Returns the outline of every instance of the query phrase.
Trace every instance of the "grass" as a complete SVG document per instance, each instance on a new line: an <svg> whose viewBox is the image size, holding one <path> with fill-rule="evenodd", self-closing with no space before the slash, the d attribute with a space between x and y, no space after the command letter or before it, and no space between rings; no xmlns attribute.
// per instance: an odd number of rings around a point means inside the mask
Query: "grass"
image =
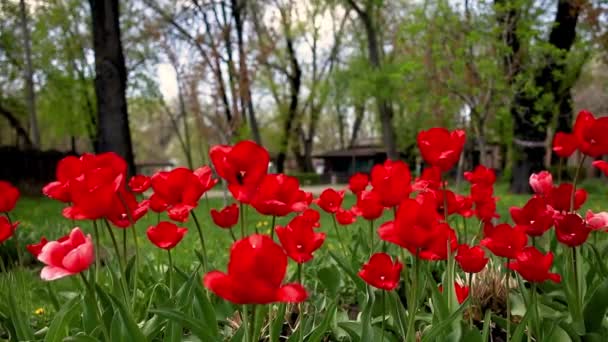
<svg viewBox="0 0 608 342"><path fill-rule="evenodd" d="M38 242L43 235L51 240L67 234L73 226L79 226L86 232L93 234L92 223L87 221L73 222L62 217L61 211L65 204L41 197L24 197L19 202L16 208L11 214L12 218L20 222L19 235L21 245ZM52 309L47 310L48 301L38 294L44 294L48 285L39 280L38 275L41 265L25 252L26 260L31 266L8 275L4 274L0 278L0 291L7 291L9 282L19 285L12 287L18 302L23 305L26 312L32 312L32 326L43 326L43 322L52 319ZM221 208L225 204L222 198L207 199L203 198L195 212L201 224L206 244L211 269L225 269L230 245L232 240L229 234L213 224L208 213L210 208ZM182 269L191 269L198 264L194 251L200 249L200 243L194 223L192 219L182 225L190 228L185 238L172 252L176 266ZM166 214L158 215L151 212L138 222L136 226L141 256L148 262L166 263L166 252L157 248L148 241L145 232L148 226L153 225L159 220L167 220ZM516 195L507 193L507 184L496 184L496 195L499 199L497 211L500 216L499 222L511 222L508 209L512 206L522 206L530 195ZM608 190L604 184L594 181L581 184L590 194L583 209L578 212L584 214L588 208L595 212L608 209L604 205ZM263 233L269 232L271 223L269 218L260 216L251 208L246 208L247 221L245 226L248 233L253 233L256 228ZM75 277L68 277L54 282L50 285L61 293L62 300L74 295L80 284ZM321 230L328 234L325 248L338 249L339 245L331 217L321 212ZM340 228L342 237L350 241L355 231L368 228L368 223L360 219L352 226ZM107 231L102 229L101 239L104 247L101 256L110 256L114 253ZM14 250L14 241L11 239L0 247L0 252L6 261L7 251ZM343 206L347 208L353 205L355 201L354 195L347 195ZM462 229L462 220L458 219L451 222L455 229ZM385 215L376 225L392 218L392 212L386 211ZM286 224L290 218L277 218L276 223L280 225ZM134 251L130 232L128 236L129 251ZM122 240L122 233L115 227L118 237ZM239 236L240 229L238 225L234 228ZM39 308L45 308L44 312L40 313Z"/></svg>

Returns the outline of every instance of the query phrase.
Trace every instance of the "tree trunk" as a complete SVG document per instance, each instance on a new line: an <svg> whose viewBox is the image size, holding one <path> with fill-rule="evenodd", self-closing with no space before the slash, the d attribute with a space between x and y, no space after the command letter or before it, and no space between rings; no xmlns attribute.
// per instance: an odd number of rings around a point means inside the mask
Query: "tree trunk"
<svg viewBox="0 0 608 342"><path fill-rule="evenodd" d="M245 0L241 1L237 0L231 0L232 4L232 12L235 23L235 27L237 34L237 42L239 57L239 77L240 75L239 91L243 107L243 111L247 110L248 121L254 141L261 145L262 141L251 95L251 87L249 77L249 72L246 57L246 53L244 49L243 32L243 11L245 8Z"/></svg>
<svg viewBox="0 0 608 342"><path fill-rule="evenodd" d="M17 137L21 139L24 144L24 147L28 148L32 148L32 142L25 128L21 124L15 115L6 108L0 104L0 115L6 118L9 123L15 130L17 134Z"/></svg>
<svg viewBox="0 0 608 342"><path fill-rule="evenodd" d="M398 155L396 147L395 137L395 133L392 120L393 122L394 111L391 102L376 95L376 100L381 121L383 142L386 149L387 157L394 160L398 159ZM368 46L368 55L370 63L374 69L380 69L381 64L380 57L380 45L378 41L378 34L371 17L372 13L369 9L364 11L353 1L349 1L354 10L356 11L364 25L366 33Z"/></svg>
<svg viewBox="0 0 608 342"><path fill-rule="evenodd" d="M293 44L293 39L291 36L287 27L285 27L285 32L287 52L290 60L291 70L289 77L290 89L290 101L287 116L285 119L283 129L283 135L281 139L280 148L276 161L277 165L277 173L283 173L285 169L285 163L287 156L288 147L293 131L293 124L296 118L298 110L298 105L302 71L299 64Z"/></svg>
<svg viewBox="0 0 608 342"><path fill-rule="evenodd" d="M95 90L97 98L98 128L98 152L112 151L124 158L127 163L129 174L136 174L130 131L126 98L127 73L120 35L118 0L89 0L92 16L92 22L93 42L95 58Z"/></svg>
<svg viewBox="0 0 608 342"><path fill-rule="evenodd" d="M354 121L350 139L349 142L349 147L353 147L356 143L360 129L362 123L365 115L365 105L364 103L362 104L355 104L355 121Z"/></svg>
<svg viewBox="0 0 608 342"><path fill-rule="evenodd" d="M33 69L31 53L31 43L30 34L28 26L27 11L25 3L25 0L20 0L20 6L21 26L23 37L25 63L24 74L25 81L26 103L29 119L30 133L32 145L35 148L40 148L40 134L37 117L36 108L36 98L33 77Z"/></svg>
<svg viewBox="0 0 608 342"><path fill-rule="evenodd" d="M529 192L528 179L530 175L543 169L546 151L547 123L551 122L555 111L563 109L562 102L565 94L569 93L572 85L553 75L558 74L564 74L566 70L566 61L561 58L557 59L549 53L546 57L547 62L537 73L534 79L536 86L541 88L541 95L532 96L528 94L518 93L515 99L512 114L514 118L514 160L511 184L511 191L518 193ZM573 45L576 35L576 26L581 5L579 0L559 0L557 6L557 12L549 38L549 44L563 52L568 52ZM536 100L545 94L552 96L557 107L536 106ZM544 125L535 124L537 117L543 118ZM541 108L540 112L537 108Z"/></svg>

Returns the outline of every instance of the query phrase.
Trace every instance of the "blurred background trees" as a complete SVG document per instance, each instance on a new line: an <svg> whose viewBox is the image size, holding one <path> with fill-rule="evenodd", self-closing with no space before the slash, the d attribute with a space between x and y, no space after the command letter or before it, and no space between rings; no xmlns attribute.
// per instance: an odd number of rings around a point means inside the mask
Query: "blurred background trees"
<svg viewBox="0 0 608 342"><path fill-rule="evenodd" d="M24 0L0 1L0 145L26 150L35 149L77 152L115 150L142 167L169 163L196 166L206 161L208 145L252 138L270 149L276 171L318 172L316 156L328 151L344 150L371 142L382 147L389 158L405 158L413 168L419 168L414 148L416 132L432 126L465 127L470 138L466 156L468 164L482 163L502 170L516 192L527 191L527 175L555 163L548 148L555 130L570 130L574 112L586 107L598 115L608 115L607 32L607 2L600 0L280 0L136 0L132 1Z"/></svg>

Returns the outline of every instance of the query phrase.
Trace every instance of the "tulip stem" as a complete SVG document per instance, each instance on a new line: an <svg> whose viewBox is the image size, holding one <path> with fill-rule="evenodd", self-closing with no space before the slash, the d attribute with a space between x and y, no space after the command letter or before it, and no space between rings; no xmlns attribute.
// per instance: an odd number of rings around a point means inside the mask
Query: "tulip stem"
<svg viewBox="0 0 608 342"><path fill-rule="evenodd" d="M132 229L130 229L132 233L135 246L135 264L133 274L133 307L135 307L137 292L138 273L139 269L138 242L135 227L132 222L131 228Z"/></svg>
<svg viewBox="0 0 608 342"><path fill-rule="evenodd" d="M374 220L370 220L369 230L370 236L370 259L374 251Z"/></svg>
<svg viewBox="0 0 608 342"><path fill-rule="evenodd" d="M345 257L347 256L347 251L340 235L338 226L336 221L335 214L333 214L331 215L333 223L333 224L336 234L338 240Z"/></svg>
<svg viewBox="0 0 608 342"><path fill-rule="evenodd" d="M167 250L169 265L169 270L168 274L169 280L169 284L170 298L174 297L173 296L173 275L172 277L173 270L173 262L170 249Z"/></svg>
<svg viewBox="0 0 608 342"><path fill-rule="evenodd" d="M127 244L127 229L122 229L123 246L123 255L125 263L125 264L128 263Z"/></svg>
<svg viewBox="0 0 608 342"><path fill-rule="evenodd" d="M95 270L94 279L96 284L98 281L98 274L100 267L100 254L101 250L100 243L100 236L99 231L96 220L93 220L94 233L95 237Z"/></svg>
<svg viewBox="0 0 608 342"><path fill-rule="evenodd" d="M271 234L270 235L272 240L274 240L275 227L276 217L274 214L272 217L270 231Z"/></svg>
<svg viewBox="0 0 608 342"><path fill-rule="evenodd" d="M9 226L11 230L11 233L14 239L15 243L15 247L17 251L17 256L19 265L21 266L25 265L23 263L23 259L22 255L18 236L16 232L16 227L13 227L12 222L12 221L8 212L4 212L5 215L8 221Z"/></svg>
<svg viewBox="0 0 608 342"><path fill-rule="evenodd" d="M128 286L126 282L127 272L124 264L120 255L119 249L115 235L112 229L107 220L104 219L104 222L111 238L112 242L114 248L116 253L121 274L121 281L120 281L123 292L124 299L126 303L128 300Z"/></svg>
<svg viewBox="0 0 608 342"><path fill-rule="evenodd" d="M233 230L231 229L233 228L229 228L229 231L231 236L233 240L233 242L236 242L237 240L237 238Z"/></svg>
<svg viewBox="0 0 608 342"><path fill-rule="evenodd" d="M472 329L473 326L473 321L474 303L473 290L472 277L473 273L468 273L468 277L469 297L470 298L469 305L469 324Z"/></svg>
<svg viewBox="0 0 608 342"><path fill-rule="evenodd" d="M542 341L543 339L541 335L542 335L542 330L540 327L540 314L537 293L537 286L536 282L533 282L531 288L531 297L532 304L534 311L534 318L533 322L535 323L533 329L536 334L536 340L538 341Z"/></svg>
<svg viewBox="0 0 608 342"><path fill-rule="evenodd" d="M244 329L245 341L248 342L253 342L249 327L250 326L249 322L249 318L248 316L249 314L248 305L244 304L242 308L241 316L242 320L242 325Z"/></svg>
<svg viewBox="0 0 608 342"><path fill-rule="evenodd" d="M241 238L245 238L246 234L245 233L245 225L244 218L245 220L244 211L244 206L242 202L239 202L240 223L241 233Z"/></svg>
<svg viewBox="0 0 608 342"><path fill-rule="evenodd" d="M207 254L204 237L202 232L201 227L196 215L195 215L194 211L191 211L191 215L193 218L201 242L201 246L203 255L203 272L206 273L208 269L207 260L208 257Z"/></svg>
<svg viewBox="0 0 608 342"><path fill-rule="evenodd" d="M579 173L582 167L586 157L584 154L580 159L579 163L575 172L575 175L572 184L572 191L570 199L570 212L574 211L575 199L576 188L578 179Z"/></svg>
<svg viewBox="0 0 608 342"><path fill-rule="evenodd" d="M304 316L302 302L298 302L298 321L299 321L297 325L299 327L298 331L299 331L298 337L300 342L303 342L304 333L303 320L303 314ZM303 268L301 263L297 263L297 273L298 283L303 286L302 279L302 268Z"/></svg>
<svg viewBox="0 0 608 342"><path fill-rule="evenodd" d="M463 216L462 218L464 234L464 243L466 244L470 243L468 241L468 227L466 218Z"/></svg>
<svg viewBox="0 0 608 342"><path fill-rule="evenodd" d="M406 339L407 342L416 340L415 327L415 318L417 310L417 291L418 285L419 265L420 263L418 259L420 250L419 247L416 251L415 258L411 261L413 262L414 270L412 288L411 303L408 302L409 309L410 309Z"/></svg>
<svg viewBox="0 0 608 342"><path fill-rule="evenodd" d="M81 271L80 274L82 280L91 296L93 296L93 300L95 303L96 309L95 307L95 312L100 326L101 326L105 341L111 341L109 337L110 335L107 330L107 328L102 318L103 314L99 305L96 294L94 289L91 285L86 278L86 277Z"/></svg>
<svg viewBox="0 0 608 342"><path fill-rule="evenodd" d="M509 294L510 290L509 282L510 278L510 271L508 268L509 258L504 258L506 259L505 268L505 277L506 299L506 313L507 317L506 328L506 341L509 342L510 340L510 334L511 318Z"/></svg>
<svg viewBox="0 0 608 342"><path fill-rule="evenodd" d="M386 298L385 300L386 295L386 291L384 290L382 290L381 295L381 310L382 314L381 327L381 342L384 342L385 328L385 321L386 315L385 311L386 305L385 307Z"/></svg>

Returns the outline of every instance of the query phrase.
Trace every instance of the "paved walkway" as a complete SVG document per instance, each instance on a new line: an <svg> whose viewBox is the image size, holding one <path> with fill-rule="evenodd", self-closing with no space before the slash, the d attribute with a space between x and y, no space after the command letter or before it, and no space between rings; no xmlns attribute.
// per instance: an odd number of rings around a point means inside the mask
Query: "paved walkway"
<svg viewBox="0 0 608 342"><path fill-rule="evenodd" d="M301 189L307 192L311 192L315 197L319 195L324 190L329 187L331 187L337 190L347 189L348 185L344 184L336 184L334 185L327 184L323 185L302 186ZM221 189L221 184L217 184L215 188L207 192L209 198L223 198L224 192L222 188Z"/></svg>

